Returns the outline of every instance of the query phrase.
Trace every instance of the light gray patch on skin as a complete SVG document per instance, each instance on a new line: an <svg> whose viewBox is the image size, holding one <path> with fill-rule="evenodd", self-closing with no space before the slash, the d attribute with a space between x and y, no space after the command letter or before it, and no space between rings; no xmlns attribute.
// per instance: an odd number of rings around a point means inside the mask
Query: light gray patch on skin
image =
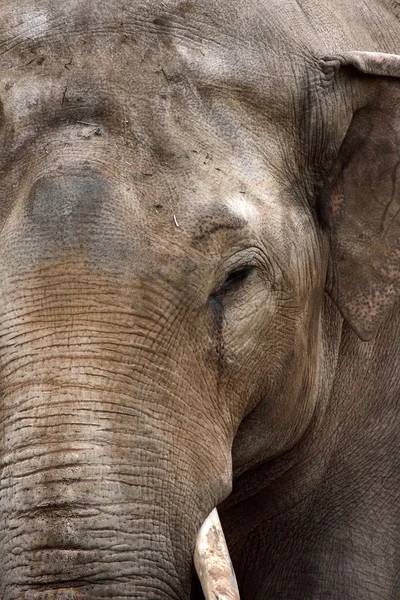
<svg viewBox="0 0 400 600"><path fill-rule="evenodd" d="M19 7L15 5L15 9L11 16L12 21L10 29L22 40L29 40L36 39L43 36L48 32L49 26L49 15L47 10L29 6Z"/></svg>

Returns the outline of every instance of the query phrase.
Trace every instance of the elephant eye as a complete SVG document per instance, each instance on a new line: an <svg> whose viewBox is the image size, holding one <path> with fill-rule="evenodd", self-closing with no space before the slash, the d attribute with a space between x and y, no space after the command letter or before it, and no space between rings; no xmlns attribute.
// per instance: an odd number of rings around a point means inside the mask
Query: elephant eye
<svg viewBox="0 0 400 600"><path fill-rule="evenodd" d="M213 296L217 296L223 294L236 288L240 287L253 271L253 267L243 267L243 268L232 270L228 275L224 282L214 290Z"/></svg>

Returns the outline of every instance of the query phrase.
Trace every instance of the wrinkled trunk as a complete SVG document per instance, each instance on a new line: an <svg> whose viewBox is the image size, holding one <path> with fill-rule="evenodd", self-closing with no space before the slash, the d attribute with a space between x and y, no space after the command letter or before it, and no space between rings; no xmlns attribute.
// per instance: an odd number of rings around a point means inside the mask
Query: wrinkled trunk
<svg viewBox="0 0 400 600"><path fill-rule="evenodd" d="M204 404L207 388L201 375L198 385L188 373L197 358L188 344L179 354L176 342L171 341L171 325L165 323L171 307L167 298L164 312L159 307L158 290L134 280L131 285L89 270L84 262L70 259L15 276L3 277L0 322L1 415L0 428L1 484L0 594L1 600L97 600L102 597L117 599L186 600L190 593L193 554L197 533L208 514L230 492L231 474L230 456L231 434Z"/></svg>
<svg viewBox="0 0 400 600"><path fill-rule="evenodd" d="M48 334L40 323L34 342L25 345L14 341L21 335L16 327L10 330L13 341L3 345L2 359L1 488L1 518L0 597L4 600L92 600L104 597L161 600L184 600L189 597L194 547L197 533L207 515L220 499L221 490L229 485L229 464L221 465L221 450L213 457L206 439L205 427L212 427L168 390L161 370L150 373L149 354L137 349L126 359L121 352L121 335L115 352L116 341L102 333L102 341L90 342L87 323L81 339L67 331L66 336L56 335L54 345L48 344ZM217 430L211 433L216 439L223 437Z"/></svg>
<svg viewBox="0 0 400 600"><path fill-rule="evenodd" d="M119 430L111 426L107 412L113 410L112 396L93 399L93 392L76 391L72 401L71 390L57 394L31 390L31 394L18 395L19 409L8 415L3 437L6 448L3 461L2 488L2 516L1 599L44 598L50 599L118 597L165 599L181 599L189 589L192 542L202 520L201 507L195 493L191 494L185 460L173 447L168 448L151 436L152 425L143 426L141 435L134 435L129 422L137 417L126 407L119 406L118 411L124 413Z"/></svg>

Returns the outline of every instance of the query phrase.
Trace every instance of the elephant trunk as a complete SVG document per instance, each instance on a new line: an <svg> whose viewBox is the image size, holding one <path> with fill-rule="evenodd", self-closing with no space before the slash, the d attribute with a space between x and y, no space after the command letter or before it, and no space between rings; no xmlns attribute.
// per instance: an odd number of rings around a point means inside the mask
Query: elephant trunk
<svg viewBox="0 0 400 600"><path fill-rule="evenodd" d="M117 441L117 452L110 445L111 440L106 423L100 424L110 405L96 406L93 402L88 424L83 427L80 415L88 401L81 397L80 408L67 402L62 396L56 399L52 396L46 399L65 421L61 436L59 419L41 419L26 399L24 414L20 413L6 429L6 440L9 450L3 461L1 499L3 514L0 566L1 595L2 600L40 600L87 600L102 597L115 598L120 597L159 600L183 600L182 592L190 586L190 536L194 537L196 525L190 525L190 521L199 521L193 498L186 502L182 480L170 485L167 479L170 469L151 443L136 439L136 457L124 447L124 439ZM104 433L91 440L84 434L84 429L98 428ZM20 430L30 427L23 437L17 435ZM146 469L139 465L138 456L146 463Z"/></svg>
<svg viewBox="0 0 400 600"><path fill-rule="evenodd" d="M0 571L0 599L5 600L93 600L101 597L161 600L187 600L190 594L193 555L197 533L212 509L230 493L232 436L219 412L203 409L208 387L201 376L195 381L187 375L193 360L189 345L181 357L169 339L169 328L155 320L156 309L149 303L153 296L142 286L148 303L132 306L135 289L116 288L115 283L90 272L84 264L66 261L12 282L0 322L2 334L0 353L2 416L0 425L1 486Z"/></svg>
<svg viewBox="0 0 400 600"><path fill-rule="evenodd" d="M38 384L22 395L20 387L3 399L10 408L3 424L3 455L1 497L3 515L0 564L1 598L5 600L38 600L45 597L49 600L89 600L100 597L163 600L183 600L189 597L193 553L196 534L210 509L216 502L212 494L205 495L208 465L201 466L187 446L181 451L177 446L178 439L160 439L159 416L142 418L129 402L117 401L111 390L106 396L76 383L56 393Z"/></svg>

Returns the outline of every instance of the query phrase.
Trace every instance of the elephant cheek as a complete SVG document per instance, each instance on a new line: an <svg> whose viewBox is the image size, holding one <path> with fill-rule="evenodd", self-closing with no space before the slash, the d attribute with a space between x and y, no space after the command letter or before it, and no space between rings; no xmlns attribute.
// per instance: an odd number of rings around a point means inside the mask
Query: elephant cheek
<svg viewBox="0 0 400 600"><path fill-rule="evenodd" d="M194 563L206 600L240 600L235 574L218 514L215 508L202 525L197 537L194 558Z"/></svg>

